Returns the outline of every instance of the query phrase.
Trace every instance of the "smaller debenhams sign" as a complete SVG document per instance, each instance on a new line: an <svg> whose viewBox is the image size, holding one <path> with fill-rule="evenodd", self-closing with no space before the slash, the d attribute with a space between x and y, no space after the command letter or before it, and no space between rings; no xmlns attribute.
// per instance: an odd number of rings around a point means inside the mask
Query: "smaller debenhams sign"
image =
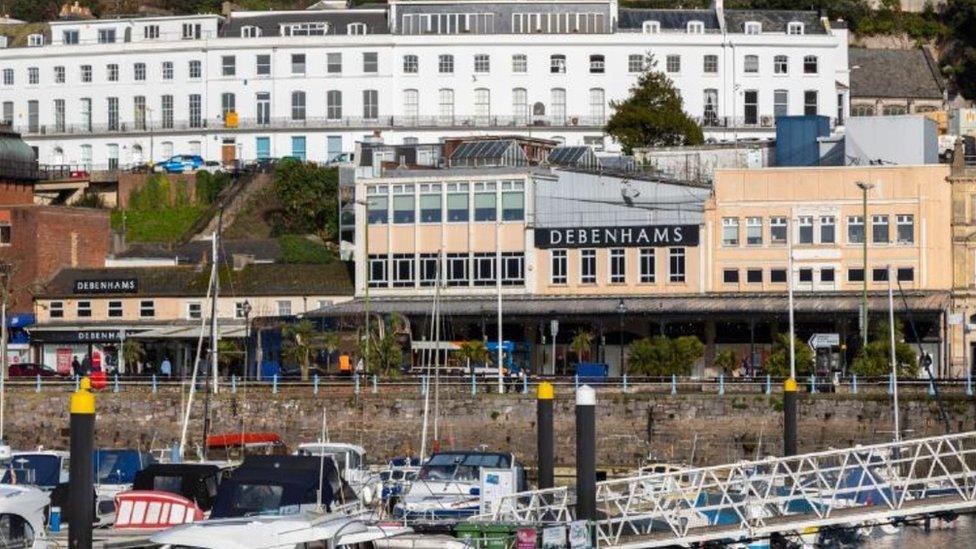
<svg viewBox="0 0 976 549"><path fill-rule="evenodd" d="M699 225L651 225L641 226L589 227L557 228L535 228L535 244L537 248L577 248L693 246L699 245Z"/></svg>
<svg viewBox="0 0 976 549"><path fill-rule="evenodd" d="M136 293L138 290L138 281L135 277L125 279L87 280L75 280L74 285L74 293L85 294L117 294Z"/></svg>

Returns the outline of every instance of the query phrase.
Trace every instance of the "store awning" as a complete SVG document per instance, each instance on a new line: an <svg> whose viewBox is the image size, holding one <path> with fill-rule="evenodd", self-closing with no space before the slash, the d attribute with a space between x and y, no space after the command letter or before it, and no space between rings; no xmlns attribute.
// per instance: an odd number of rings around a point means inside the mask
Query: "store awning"
<svg viewBox="0 0 976 549"><path fill-rule="evenodd" d="M180 339L197 340L202 336L208 339L211 335L210 325L203 328L199 325L193 326L183 326L177 326L161 327L147 331L132 335L131 339L147 340L170 339ZM246 337L246 330L244 325L220 325L218 328L218 334L220 338L231 339L241 339Z"/></svg>
<svg viewBox="0 0 976 549"><path fill-rule="evenodd" d="M547 297L507 296L503 298L502 310L505 316L574 316L617 315L621 313L621 301L625 315L665 315L686 316L711 315L787 314L787 297L785 293L731 294L724 293L639 296L597 296ZM861 294L856 292L834 292L830 293L798 293L795 297L795 312L799 314L857 314L860 308ZM441 314L449 316L478 316L494 314L497 304L495 296L476 297L444 297L439 306ZM895 314L904 314L906 302L912 313L932 313L946 310L949 303L949 292L923 292L916 291L895 297ZM395 298L371 297L369 311L379 314L430 315L433 297L413 298ZM363 314L365 304L362 298L307 313L311 317L331 317ZM870 311L886 311L888 307L887 294L869 294L868 305Z"/></svg>

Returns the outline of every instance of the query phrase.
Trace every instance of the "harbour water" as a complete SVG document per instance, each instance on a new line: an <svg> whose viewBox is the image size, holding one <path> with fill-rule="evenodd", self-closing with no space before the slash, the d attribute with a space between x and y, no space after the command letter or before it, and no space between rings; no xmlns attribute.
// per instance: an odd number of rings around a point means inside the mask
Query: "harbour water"
<svg viewBox="0 0 976 549"><path fill-rule="evenodd" d="M883 537L865 542L860 546L881 549L916 549L922 547L927 547L932 549L953 548L969 548L976 547L976 515L966 515L958 518L951 529L933 530L927 533L921 526L914 526L906 528L897 535Z"/></svg>

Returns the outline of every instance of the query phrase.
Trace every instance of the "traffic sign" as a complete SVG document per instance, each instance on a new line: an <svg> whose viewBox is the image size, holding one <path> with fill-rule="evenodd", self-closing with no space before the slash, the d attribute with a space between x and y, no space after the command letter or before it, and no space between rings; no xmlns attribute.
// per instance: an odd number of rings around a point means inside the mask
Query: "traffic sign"
<svg viewBox="0 0 976 549"><path fill-rule="evenodd" d="M558 334L559 328L559 321L555 319L553 319L550 323L550 332L553 337L554 337Z"/></svg>
<svg viewBox="0 0 976 549"><path fill-rule="evenodd" d="M828 348L840 345L840 338L838 333L820 333L818 334L813 334L808 341L808 345L815 350L819 348Z"/></svg>

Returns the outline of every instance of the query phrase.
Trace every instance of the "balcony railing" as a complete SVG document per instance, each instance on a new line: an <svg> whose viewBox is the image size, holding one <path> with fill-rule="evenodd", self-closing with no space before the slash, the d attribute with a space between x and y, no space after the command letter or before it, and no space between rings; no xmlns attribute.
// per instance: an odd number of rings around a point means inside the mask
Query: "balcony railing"
<svg viewBox="0 0 976 549"><path fill-rule="evenodd" d="M150 124L119 122L115 124L75 124L25 125L13 128L25 136L61 136L119 134L157 134L214 131L300 129L435 129L520 129L541 128L564 129L601 129L606 123L606 118L597 116L536 116L524 117L502 116L399 116L361 117L309 117L298 119L287 117L257 118L239 118L236 125L230 125L220 120L179 120L165 125L155 121ZM775 117L765 115L755 117L711 116L691 118L706 130L728 129L745 130L770 130L776 128ZM831 126L836 125L836 120L831 120Z"/></svg>
<svg viewBox="0 0 976 549"><path fill-rule="evenodd" d="M221 131L275 129L406 128L454 129L475 128L538 128L542 127L561 128L602 128L606 121L604 117L580 116L548 117L475 116L381 116L376 118L354 117L331 118L327 117L308 117L301 119L286 117L260 118L239 118L236 125L229 125L220 120L210 121L201 119L197 121L183 120L167 124L154 123L145 125L128 122L120 122L116 124L87 124L25 125L14 129L26 136L48 136L114 134L155 134L212 130Z"/></svg>

